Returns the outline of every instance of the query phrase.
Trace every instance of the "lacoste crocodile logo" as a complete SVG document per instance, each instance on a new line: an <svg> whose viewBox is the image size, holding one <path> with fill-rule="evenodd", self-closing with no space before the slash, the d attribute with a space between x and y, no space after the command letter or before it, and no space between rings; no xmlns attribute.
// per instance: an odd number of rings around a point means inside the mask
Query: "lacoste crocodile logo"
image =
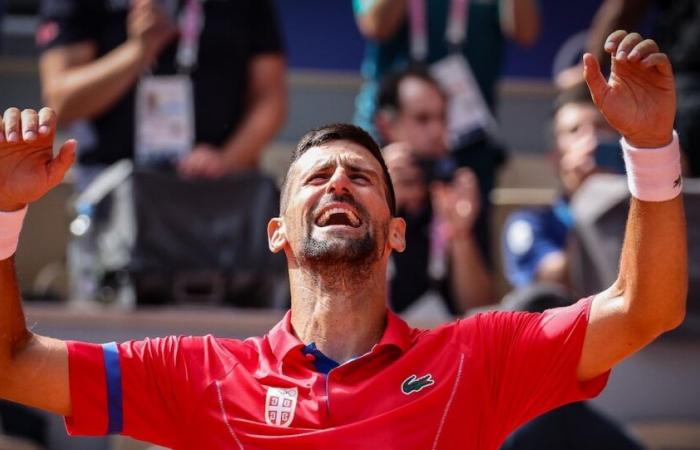
<svg viewBox="0 0 700 450"><path fill-rule="evenodd" d="M425 388L434 384L434 380L432 379L432 375L429 373L419 378L415 375L409 376L402 384L401 389L404 394L408 395L414 392L417 392Z"/></svg>

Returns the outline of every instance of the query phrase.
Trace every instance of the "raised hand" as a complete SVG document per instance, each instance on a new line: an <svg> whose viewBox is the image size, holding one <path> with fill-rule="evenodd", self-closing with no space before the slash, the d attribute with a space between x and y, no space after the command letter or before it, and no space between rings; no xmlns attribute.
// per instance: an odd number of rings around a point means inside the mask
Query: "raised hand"
<svg viewBox="0 0 700 450"><path fill-rule="evenodd" d="M14 211L22 208L27 204L37 200L54 187L59 184L74 160L77 141L68 139L62 146L57 156L53 156L53 143L55 134L56 120L54 111L49 108L43 108L38 112L28 109L21 111L16 108L8 108L0 121L0 211Z"/></svg>
<svg viewBox="0 0 700 450"><path fill-rule="evenodd" d="M612 55L611 75L606 81L594 56L588 53L584 55L584 75L596 105L611 125L632 145L639 148L651 148L663 146L671 142L673 125L676 108L675 90L672 69L667 55L660 52L657 44L651 39L644 40L639 34L619 30L610 34L605 44L605 50Z"/></svg>
<svg viewBox="0 0 700 450"><path fill-rule="evenodd" d="M480 211L480 192L476 176L472 170L467 168L460 168L456 172L453 180L449 183L435 182L431 188L432 202L434 212L446 229L447 234L450 239L464 238L470 235Z"/></svg>
<svg viewBox="0 0 700 450"><path fill-rule="evenodd" d="M177 35L177 28L168 15L168 14L161 2L156 0L133 0L127 20L127 31L130 39L135 39L140 43L147 63L152 64L166 45L170 43Z"/></svg>
<svg viewBox="0 0 700 450"><path fill-rule="evenodd" d="M184 156L178 163L178 171L181 176L191 179L197 178L214 179L221 178L229 173L233 172L233 168L228 165L223 152L215 147L207 144L199 144L194 147L191 152Z"/></svg>

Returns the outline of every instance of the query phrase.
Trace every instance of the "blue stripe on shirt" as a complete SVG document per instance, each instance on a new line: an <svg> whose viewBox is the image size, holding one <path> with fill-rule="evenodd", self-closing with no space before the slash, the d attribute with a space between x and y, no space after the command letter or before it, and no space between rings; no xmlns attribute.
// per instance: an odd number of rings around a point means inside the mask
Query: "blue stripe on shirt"
<svg viewBox="0 0 700 450"><path fill-rule="evenodd" d="M119 359L119 351L116 343L111 343L103 344L104 361L106 373L108 400L108 434L117 434L123 431L122 389L120 360Z"/></svg>

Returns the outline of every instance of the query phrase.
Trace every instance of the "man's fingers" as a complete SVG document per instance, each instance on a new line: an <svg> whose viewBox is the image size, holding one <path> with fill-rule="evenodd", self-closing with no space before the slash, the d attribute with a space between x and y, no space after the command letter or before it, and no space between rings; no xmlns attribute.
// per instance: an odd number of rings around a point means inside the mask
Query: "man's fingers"
<svg viewBox="0 0 700 450"><path fill-rule="evenodd" d="M584 77L591 93L593 100L596 105L600 106L605 95L609 87L600 69L600 65L594 56L590 53L586 53L583 58L584 64Z"/></svg>
<svg viewBox="0 0 700 450"><path fill-rule="evenodd" d="M654 53L649 55L642 59L641 63L644 67L649 68L655 67L660 73L666 76L673 76L672 67L667 55L663 53Z"/></svg>
<svg viewBox="0 0 700 450"><path fill-rule="evenodd" d="M32 141L36 140L38 131L38 116L36 111L31 109L24 109L21 113L21 132L22 136L25 141Z"/></svg>
<svg viewBox="0 0 700 450"><path fill-rule="evenodd" d="M5 129L5 137L8 142L19 142L20 120L20 112L18 108L13 107L6 110L3 116L4 125Z"/></svg>
<svg viewBox="0 0 700 450"><path fill-rule="evenodd" d="M50 134L55 131L56 121L56 115L53 109L47 107L43 107L39 112L38 117L38 131L39 135L45 136Z"/></svg>
<svg viewBox="0 0 700 450"><path fill-rule="evenodd" d="M618 46L616 51L614 55L617 61L625 61L630 53L638 44L642 42L643 38L637 33L630 33L624 37Z"/></svg>
<svg viewBox="0 0 700 450"><path fill-rule="evenodd" d="M628 61L640 61L649 55L655 53L659 53L659 48L656 42L650 39L646 39L637 44L630 52L628 56Z"/></svg>
<svg viewBox="0 0 700 450"><path fill-rule="evenodd" d="M627 34L627 32L623 30L618 30L611 33L606 40L604 46L604 50L609 53L614 54L617 50L618 46Z"/></svg>
<svg viewBox="0 0 700 450"><path fill-rule="evenodd" d="M62 145L57 156L50 162L47 169L48 173L49 182L51 186L56 186L62 181L64 176L74 161L76 155L77 141L70 139Z"/></svg>

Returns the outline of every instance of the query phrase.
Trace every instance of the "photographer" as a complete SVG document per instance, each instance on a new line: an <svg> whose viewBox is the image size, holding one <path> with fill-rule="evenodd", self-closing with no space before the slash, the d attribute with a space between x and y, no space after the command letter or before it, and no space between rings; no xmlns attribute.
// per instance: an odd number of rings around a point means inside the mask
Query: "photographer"
<svg viewBox="0 0 700 450"><path fill-rule="evenodd" d="M539 282L552 283L568 287L569 264L566 252L567 238L575 223L567 203L588 177L595 173L624 173L624 163L618 135L608 124L596 108L585 85L579 85L561 93L555 102L552 124L553 142L553 157L561 187L561 193L555 202L548 207L524 209L513 213L505 223L503 238L503 252L506 276L514 287L519 288Z"/></svg>
<svg viewBox="0 0 700 450"><path fill-rule="evenodd" d="M384 149L384 156L393 180L396 193L398 214L407 221L406 240L408 244L405 252L392 255L392 269L390 273L390 302L393 310L403 312L429 290L438 292L448 311L454 315L462 315L469 309L493 302L491 281L475 231L475 224L480 212L481 200L477 178L470 169L457 167L449 157L447 146L446 103L443 94L429 75L418 70L412 69L399 73L387 80L380 95L380 109L377 119L377 126L385 142L393 142Z"/></svg>

